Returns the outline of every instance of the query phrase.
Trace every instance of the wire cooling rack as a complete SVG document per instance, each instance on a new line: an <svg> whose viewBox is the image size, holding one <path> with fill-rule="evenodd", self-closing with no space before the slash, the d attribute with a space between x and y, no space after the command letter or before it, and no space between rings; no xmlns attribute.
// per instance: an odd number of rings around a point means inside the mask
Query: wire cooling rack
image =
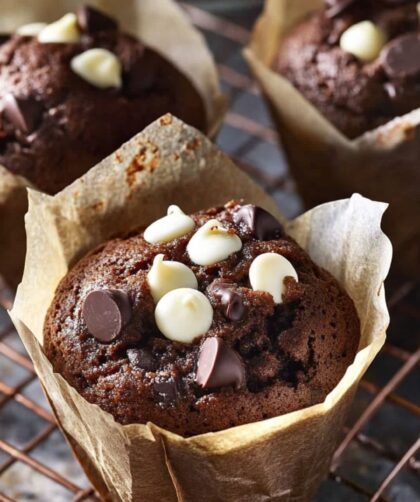
<svg viewBox="0 0 420 502"><path fill-rule="evenodd" d="M410 281L393 278L387 284L388 303L392 318L387 343L361 383L340 445L336 453L329 477L323 484L313 502L358 502L364 501L411 502L420 501L420 461L416 456L420 448L420 285ZM12 296L0 285L0 362L0 501L94 501L98 500L56 426L54 418L43 396L31 364L4 310L12 305ZM197 0L184 6L193 21L203 32L217 60L224 90L230 96L230 107L217 143L275 197L286 216L294 216L301 208L291 180L288 176L283 157L277 145L277 138L257 90L250 77L240 51L249 39L249 29L260 8L258 0L239 0L206 2Z"/></svg>

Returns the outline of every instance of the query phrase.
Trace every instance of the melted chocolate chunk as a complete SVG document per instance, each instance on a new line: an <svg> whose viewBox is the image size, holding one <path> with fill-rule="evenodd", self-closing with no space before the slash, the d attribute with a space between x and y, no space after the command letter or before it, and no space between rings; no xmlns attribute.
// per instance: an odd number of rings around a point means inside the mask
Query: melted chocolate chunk
<svg viewBox="0 0 420 502"><path fill-rule="evenodd" d="M127 356L132 366L138 368L142 369L146 371L153 371L157 368L157 363L155 359L150 351L146 349L127 349Z"/></svg>
<svg viewBox="0 0 420 502"><path fill-rule="evenodd" d="M112 30L116 30L118 26L117 22L112 18L106 14L92 7L88 6L80 6L77 11L77 20L79 25L82 30L90 34L96 33L102 31Z"/></svg>
<svg viewBox="0 0 420 502"><path fill-rule="evenodd" d="M212 337L206 339L202 345L200 351L197 366L196 381L202 388L216 388L232 385L239 389L245 382L245 370L244 365L238 353L234 350L220 337Z"/></svg>
<svg viewBox="0 0 420 502"><path fill-rule="evenodd" d="M119 336L123 328L129 321L131 317L131 308L128 296L125 292L118 290L111 290L105 289L91 291L85 298L82 309L83 317L88 329L89 333L102 343L109 343Z"/></svg>
<svg viewBox="0 0 420 502"><path fill-rule="evenodd" d="M35 130L41 119L43 108L41 103L32 98L19 98L10 93L3 98L3 112L6 119L18 129L27 134L29 134Z"/></svg>
<svg viewBox="0 0 420 502"><path fill-rule="evenodd" d="M283 227L277 219L263 208L251 204L242 206L233 214L234 223L243 228L254 237L263 241L279 238L284 232Z"/></svg>
<svg viewBox="0 0 420 502"><path fill-rule="evenodd" d="M214 281L210 287L210 292L220 299L221 303L224 307L224 316L228 319L236 322L242 320L246 311L241 295L236 292L233 284L224 282Z"/></svg>
<svg viewBox="0 0 420 502"><path fill-rule="evenodd" d="M420 33L412 33L398 37L393 40L384 47L381 54L382 64L385 71L390 78L404 79L420 75Z"/></svg>
<svg viewBox="0 0 420 502"><path fill-rule="evenodd" d="M172 404L176 402L178 398L179 393L178 384L175 379L171 378L170 380L155 382L153 385L155 391L162 399L165 404Z"/></svg>

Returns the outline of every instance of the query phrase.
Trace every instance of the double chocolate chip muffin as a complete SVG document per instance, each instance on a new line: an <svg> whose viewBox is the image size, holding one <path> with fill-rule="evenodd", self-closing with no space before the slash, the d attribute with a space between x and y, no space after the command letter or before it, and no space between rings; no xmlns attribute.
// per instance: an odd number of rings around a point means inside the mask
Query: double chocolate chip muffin
<svg viewBox="0 0 420 502"><path fill-rule="evenodd" d="M74 14L68 14L53 24L35 23L23 26L10 36L1 37L0 54L0 163L13 173L24 176L38 188L52 194L62 189L161 115L169 112L201 130L206 129L206 113L202 98L189 80L162 56L132 36L122 32L113 18L91 7L82 7Z"/></svg>
<svg viewBox="0 0 420 502"><path fill-rule="evenodd" d="M312 14L285 36L275 63L277 71L284 75L321 113L349 138L354 138L397 117L420 107L420 41L418 0L325 0L326 8Z"/></svg>
<svg viewBox="0 0 420 502"><path fill-rule="evenodd" d="M233 202L188 216L178 206L170 206L168 214L141 231L107 242L82 259L60 282L47 315L44 330L44 349L54 368L89 401L109 412L122 424L151 422L185 436L215 431L276 416L321 402L336 385L354 358L359 344L360 326L353 302L331 274L314 264L306 253L284 230L279 222L262 208Z"/></svg>

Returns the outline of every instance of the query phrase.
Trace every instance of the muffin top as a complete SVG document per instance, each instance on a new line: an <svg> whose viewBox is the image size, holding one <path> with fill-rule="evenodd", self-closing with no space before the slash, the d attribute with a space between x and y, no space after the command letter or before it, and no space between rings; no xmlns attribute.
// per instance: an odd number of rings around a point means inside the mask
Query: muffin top
<svg viewBox="0 0 420 502"><path fill-rule="evenodd" d="M418 0L327 0L325 9L313 13L284 37L275 64L276 69L292 82L315 107L342 132L350 138L354 138L420 106L420 60L418 56L420 49L419 15Z"/></svg>
<svg viewBox="0 0 420 502"><path fill-rule="evenodd" d="M191 82L177 69L163 57L134 37L122 32L114 19L91 7L81 7L76 14L69 13L53 24L36 23L23 26L10 36L1 37L0 54L0 163L12 172L24 176L38 188L49 193L55 193L69 184L161 115L169 112L201 130L206 129L206 114L203 101Z"/></svg>
<svg viewBox="0 0 420 502"><path fill-rule="evenodd" d="M105 243L78 262L58 286L44 325L44 349L54 368L91 403L96 403L122 424L151 422L185 436L214 431L275 416L321 402L335 386L353 360L359 343L360 325L352 300L329 273L316 265L296 242L285 233L280 223L262 208L232 201L222 207L213 208L188 216L175 206L168 208L168 214L155 222L146 229Z"/></svg>

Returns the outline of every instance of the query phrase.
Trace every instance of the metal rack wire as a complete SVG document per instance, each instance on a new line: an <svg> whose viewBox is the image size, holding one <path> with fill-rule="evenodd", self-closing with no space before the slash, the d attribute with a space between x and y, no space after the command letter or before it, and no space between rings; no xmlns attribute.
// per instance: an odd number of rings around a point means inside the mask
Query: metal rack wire
<svg viewBox="0 0 420 502"><path fill-rule="evenodd" d="M349 423L343 432L343 439L334 457L329 479L325 481L314 501L383 501L408 502L420 500L420 460L415 457L420 449L420 342L420 285L393 277L388 284L388 303L393 319L385 347L361 383L353 407ZM98 501L97 497L78 468L57 428L54 418L40 392L35 373L5 312L12 305L12 297L0 283L0 409L0 501L39 500ZM216 57L224 89L230 96L231 105L217 142L252 176L274 196L285 213L291 217L300 209L299 200L293 190L293 182L288 176L281 153L277 147L277 138L255 87L240 56L240 50L249 38L249 27L257 12L255 8L244 9L239 13L227 12L224 17L216 16L191 4L183 4L194 23L203 31ZM18 489L13 484L17 470L25 469L32 485L34 476L48 481L51 492L46 494L44 484L41 493L27 489ZM66 467L51 465L48 455L52 448L60 449L66 457ZM13 417L15 435L9 438L6 423L10 424L10 413Z"/></svg>

